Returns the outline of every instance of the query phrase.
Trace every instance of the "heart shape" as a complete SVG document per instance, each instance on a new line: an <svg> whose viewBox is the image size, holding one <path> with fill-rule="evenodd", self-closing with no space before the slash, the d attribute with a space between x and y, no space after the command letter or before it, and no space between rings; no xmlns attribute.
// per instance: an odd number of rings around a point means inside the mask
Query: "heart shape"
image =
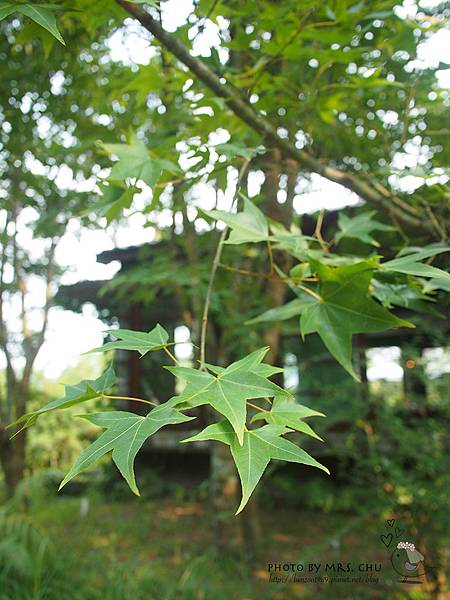
<svg viewBox="0 0 450 600"><path fill-rule="evenodd" d="M401 529L400 527L396 527L395 529L396 537L397 538L401 536L405 531L405 529Z"/></svg>
<svg viewBox="0 0 450 600"><path fill-rule="evenodd" d="M380 539L387 549L389 547L393 539L393 537L392 533L388 533L390 534L382 535L381 534Z"/></svg>
<svg viewBox="0 0 450 600"><path fill-rule="evenodd" d="M389 527L393 527L394 523L395 523L395 519L390 519L386 521L389 526Z"/></svg>

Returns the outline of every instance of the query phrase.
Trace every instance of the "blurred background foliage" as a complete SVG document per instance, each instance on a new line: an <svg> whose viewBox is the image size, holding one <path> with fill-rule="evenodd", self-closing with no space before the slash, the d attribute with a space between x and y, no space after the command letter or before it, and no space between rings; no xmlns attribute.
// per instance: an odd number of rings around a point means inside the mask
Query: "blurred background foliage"
<svg viewBox="0 0 450 600"><path fill-rule="evenodd" d="M418 591L399 585L395 573L389 569L389 554L378 537L386 531L385 519L394 518L438 570L428 573L429 583L445 577L448 566L443 539L449 530L448 494L450 474L447 433L450 420L447 397L449 374L427 380L426 420L419 406L412 412L399 382L377 381L370 383L369 402L363 405L359 399L344 413L350 427L343 433L317 431L325 437L324 454L333 466L331 479L282 465L271 468L264 478L259 498L262 535L256 562L249 563L238 539L232 541L230 552L225 555L217 551L211 525L213 517L208 506L209 479L188 483L160 467L142 462L137 468L143 498L131 499L127 485L108 460L59 495L55 491L65 469L93 434L86 423L65 412L49 417L49 421L30 430L27 460L29 475L19 486L14 497L4 503L0 518L0 586L2 599L103 598L123 600L130 598L146 599L253 598L281 599L334 597L337 587L309 584L267 585L267 562L325 562L382 563L379 584L340 587L341 598L430 598L430 588ZM346 396L345 385L340 385L338 391L326 385L317 406L327 411L329 425L343 420L339 404ZM56 383L42 381L33 394L33 403L57 397ZM61 378L66 382L89 370L89 360L85 361ZM60 439L55 456L54 435ZM352 588L346 596L341 588Z"/></svg>
<svg viewBox="0 0 450 600"><path fill-rule="evenodd" d="M107 459L58 495L56 490L64 472L94 436L94 427L72 416L84 411L74 408L40 419L22 443L22 471L13 493L1 473L0 552L0 600L104 599L109 600L221 600L318 598L442 600L447 597L449 453L448 351L427 359L421 349L402 345L404 375L415 374L413 384L379 378L356 386L337 366L323 360L321 343L300 344L297 325L286 321L281 328L287 383L297 387L298 399L328 415L315 426L325 441L321 455L333 474L329 479L292 466L270 468L262 482L257 523L262 535L249 556L244 514L230 533L227 552L217 549L216 522L230 520L230 511L211 509L209 500L215 493L203 464L193 465L180 454L169 463L141 459L137 468L143 498L134 499ZM51 300L68 273L53 259L54 249L68 231L81 238L83 229L104 226L113 241L138 210L151 239L160 244L149 270L144 249L141 263L102 286L97 314L107 323L116 323L115 313L101 304L101 298L123 305L140 302L147 313L164 291L190 309L184 315L194 337L217 231L202 236L208 226L198 210L202 195L222 202L243 155L263 141L163 48L146 54L144 64L131 57L148 50L148 37L112 0L56 2L65 48L36 23L17 15L0 23L1 94L0 127L2 294L12 300L9 349L12 366L30 364L29 378L17 385L8 362L0 374L1 434L12 419L9 401L26 398L29 411L61 395L61 386L32 367L45 337L46 289ZM419 215L424 228L410 230L384 210L376 217L396 228L379 233L380 248L372 248L355 239L339 241L339 252L367 256L378 251L389 258L405 247L445 240L448 164L448 90L437 83L448 64L421 65L419 45L448 24L449 3L374 1L255 2L201 0L192 5L191 19L175 27L177 39L194 46L208 28L216 35L207 52L197 47L203 63L228 79L250 104L319 161L361 176L364 181L395 193ZM110 226L109 198L99 198L96 182L111 164L97 144L124 141L136 130L153 155L184 160L186 178L167 171L153 193L143 187L141 197L132 205L133 193L112 206L114 215L124 219ZM222 361L260 345L267 324L251 326L241 337L242 322L273 306L265 281L256 282L220 271L212 303ZM290 208L292 223L308 226L311 235L321 213L309 218L296 214L308 193L318 191L316 178L272 151L253 160L253 181L265 180L252 197L278 220ZM267 562L382 562L379 584L335 587L311 584L268 585ZM419 321L418 338L425 331L438 350L447 344L444 323L448 299L429 282L428 304L423 287L406 286L400 276L379 289L379 301L439 317L437 325ZM427 586L401 586L390 567L389 553L379 539L388 518L394 518L431 563ZM262 272L268 261L255 247L227 248L227 262ZM103 366L90 356L57 378L65 384L97 376ZM20 304L24 283L33 297L31 331L22 329ZM86 298L64 298L59 303L78 311ZM233 133L228 148L217 149L227 130ZM329 242L336 233L336 223L331 223ZM366 209L358 205L350 216ZM445 267L443 255L435 263Z"/></svg>

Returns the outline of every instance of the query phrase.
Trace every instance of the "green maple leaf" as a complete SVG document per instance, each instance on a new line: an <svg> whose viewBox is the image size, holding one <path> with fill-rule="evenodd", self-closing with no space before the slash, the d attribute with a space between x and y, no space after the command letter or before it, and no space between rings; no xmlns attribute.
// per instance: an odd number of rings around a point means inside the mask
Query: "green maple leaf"
<svg viewBox="0 0 450 600"><path fill-rule="evenodd" d="M240 444L232 427L228 421L223 421L206 427L202 432L182 441L191 442L206 440L213 440L222 442L230 446L231 453L240 477L242 489L242 499L236 513L240 513L247 503L252 493L262 476L271 459L274 459L304 464L319 468L329 474L329 470L318 462L307 453L293 443L280 436L293 431L285 427L273 424L269 424L255 430L246 431L244 435L243 444Z"/></svg>
<svg viewBox="0 0 450 600"><path fill-rule="evenodd" d="M217 375L222 373L227 369L227 373L229 374L235 371L242 370L251 370L252 373L264 377L269 377L275 374L283 372L284 368L275 367L266 363L261 363L270 348L268 347L262 347L243 358L233 363L226 368L205 363L205 366L211 371Z"/></svg>
<svg viewBox="0 0 450 600"><path fill-rule="evenodd" d="M281 306L270 309L258 316L250 320L246 321L246 325L265 322L287 320L295 316L300 315L303 310L314 301L313 297L304 295L302 298L297 298Z"/></svg>
<svg viewBox="0 0 450 600"><path fill-rule="evenodd" d="M61 44L65 45L64 40L59 32L54 14L46 6L33 4L19 4L16 2L0 2L0 21L12 14L16 12L28 17L51 33Z"/></svg>
<svg viewBox="0 0 450 600"><path fill-rule="evenodd" d="M108 342L102 346L89 351L88 353L99 352L103 352L120 349L124 350L137 351L143 356L148 352L158 350L166 346L169 338L168 334L162 326L158 324L148 333L139 331L123 329L109 329L104 332L118 338L118 341Z"/></svg>
<svg viewBox="0 0 450 600"><path fill-rule="evenodd" d="M308 259L307 253L311 242L317 242L317 239L310 236L303 235L300 229L296 225L292 224L289 230L279 223L271 221L270 228L272 235L269 240L274 243L274 249L279 249L287 252L302 261L307 261Z"/></svg>
<svg viewBox="0 0 450 600"><path fill-rule="evenodd" d="M105 144L101 143L100 146L109 154L115 155L119 160L113 166L109 178L112 180L123 181L130 177L143 181L151 187L155 185L161 174L161 167L157 161L150 158L149 153L144 143L133 135L129 144Z"/></svg>
<svg viewBox="0 0 450 600"><path fill-rule="evenodd" d="M148 438L165 425L185 422L195 418L184 415L173 407L173 403L169 402L153 408L147 416L140 416L133 413L122 411L114 411L82 416L92 423L106 429L101 436L80 454L75 463L63 480L59 488L60 489L81 472L107 453L112 450L112 459L134 493L139 496L139 491L135 481L134 466L134 461L137 453Z"/></svg>
<svg viewBox="0 0 450 600"><path fill-rule="evenodd" d="M219 210L203 210L204 213L216 220L221 220L231 229L231 233L226 243L231 244L240 244L250 242L259 242L269 240L269 229L267 221L264 215L248 198L244 197L244 210L237 214Z"/></svg>
<svg viewBox="0 0 450 600"><path fill-rule="evenodd" d="M63 409L92 399L101 397L107 389L114 385L116 377L113 369L110 366L100 377L95 380L83 380L77 384L65 386L65 393L64 397L50 402L41 408L35 411L27 413L10 425L9 427L13 426L25 421L24 429L34 424L38 417L43 414L58 409Z"/></svg>
<svg viewBox="0 0 450 600"><path fill-rule="evenodd" d="M320 281L320 299L314 299L302 312L300 319L300 329L302 337L313 332L318 333L327 348L336 359L354 378L359 380L352 367L352 335L356 333L373 332L402 326L409 327L415 327L410 322L399 319L371 298L368 290L376 265L376 261L363 261L350 266L330 267L312 260L311 265Z"/></svg>
<svg viewBox="0 0 450 600"><path fill-rule="evenodd" d="M415 251L409 251L394 259L380 264L380 270L391 271L417 276L434 278L441 286L448 286L450 282L450 276L447 272L427 264L423 264L421 261L427 258L437 255L441 253L450 251L450 246L432 246Z"/></svg>
<svg viewBox="0 0 450 600"><path fill-rule="evenodd" d="M372 231L378 230L381 231L391 231L395 229L391 226L386 225L377 221L372 218L376 213L376 211L369 211L360 214L352 218L350 218L343 213L339 213L338 222L338 226L340 230L335 237L337 243L343 238L353 238L374 246L379 246L379 243L370 235Z"/></svg>
<svg viewBox="0 0 450 600"><path fill-rule="evenodd" d="M95 205L84 211L83 210L82 216L91 212L95 211L97 215L106 217L107 223L109 224L120 216L123 210L130 207L136 190L133 186L127 186L115 185L112 181L108 186L102 185L99 186L102 192L102 195L99 201Z"/></svg>
<svg viewBox="0 0 450 600"><path fill-rule="evenodd" d="M264 420L268 423L287 427L294 430L301 432L323 441L306 422L301 419L313 416L325 416L324 414L311 409L303 405L296 403L295 401L284 396L280 397L276 396L270 411L262 411L258 413L252 418L251 423L255 422L259 420Z"/></svg>
<svg viewBox="0 0 450 600"><path fill-rule="evenodd" d="M277 394L284 395L289 393L267 379L272 373L280 371L268 365L262 365L261 361L269 348L263 348L224 368L208 365L213 374L190 368L178 367L165 367L177 377L188 383L182 394L178 396L178 403L193 407L208 404L228 419L237 434L239 443L243 443L247 411L246 410L246 400L265 397L272 397Z"/></svg>
<svg viewBox="0 0 450 600"><path fill-rule="evenodd" d="M224 155L228 158L233 158L237 156L240 156L244 158L250 159L257 154L264 152L264 146L252 147L245 146L241 144L227 142L215 146L215 150L220 154Z"/></svg>

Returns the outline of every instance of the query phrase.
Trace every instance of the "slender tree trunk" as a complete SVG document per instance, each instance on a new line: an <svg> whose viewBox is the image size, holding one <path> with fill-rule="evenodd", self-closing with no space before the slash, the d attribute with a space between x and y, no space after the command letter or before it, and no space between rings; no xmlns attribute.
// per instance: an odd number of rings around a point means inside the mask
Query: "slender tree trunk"
<svg viewBox="0 0 450 600"><path fill-rule="evenodd" d="M25 469L26 431L24 431L20 434L11 440L9 437L11 434L3 429L0 436L0 461L4 476L7 497L12 497L18 485L23 480Z"/></svg>
<svg viewBox="0 0 450 600"><path fill-rule="evenodd" d="M20 433L11 439L14 432L3 428L0 431L0 462L3 470L7 495L11 497L14 493L18 485L24 477L26 465L26 448L27 430L25 429ZM29 379L23 379L19 382L16 381L14 386L8 386L8 394L7 403L15 407L15 412L14 419L19 418L25 414L27 402L29 397Z"/></svg>
<svg viewBox="0 0 450 600"><path fill-rule="evenodd" d="M292 203L295 185L296 173L292 165L288 166L288 183L287 198L284 204L278 204L278 196L280 176L282 172L281 152L277 149L273 149L269 154L268 162L264 170L266 178L261 192L264 199L264 212L268 217L281 223L287 227L291 225L293 207ZM280 323L276 323L264 333L264 343L271 347L265 359L268 363L276 364L280 357ZM268 280L266 288L270 299L271 307L275 308L284 305L287 287L283 282L276 280ZM287 272L291 266L292 259L285 253L274 251L273 256L275 262L283 271Z"/></svg>

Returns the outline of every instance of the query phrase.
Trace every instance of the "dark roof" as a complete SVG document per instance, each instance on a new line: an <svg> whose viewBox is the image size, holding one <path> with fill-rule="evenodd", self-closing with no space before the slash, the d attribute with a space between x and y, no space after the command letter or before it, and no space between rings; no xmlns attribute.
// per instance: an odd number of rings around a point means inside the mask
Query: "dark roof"
<svg viewBox="0 0 450 600"><path fill-rule="evenodd" d="M137 260L139 254L154 250L156 248L160 248L168 245L168 240L162 240L139 245L135 245L122 248L115 248L101 252L97 256L97 261L103 264L107 264L115 260L128 264ZM313 235L317 220L317 214L302 214L300 217L303 233L306 235ZM335 227L340 210L325 211L323 226L323 231L325 231L330 227ZM348 212L351 213L354 207L348 207Z"/></svg>
<svg viewBox="0 0 450 600"><path fill-rule="evenodd" d="M116 248L102 252L97 255L97 261L103 264L107 264L115 260L121 261L123 265L125 263L135 262L138 256L138 254L144 250L157 247L161 243L153 242L152 243L130 246L123 248Z"/></svg>
<svg viewBox="0 0 450 600"><path fill-rule="evenodd" d="M71 310L77 312L81 310L82 305L89 302L94 304L99 311L109 309L110 303L107 296L103 296L99 293L101 288L109 280L88 281L81 281L72 285L64 285L60 286L54 300L55 304L61 306L67 310Z"/></svg>

